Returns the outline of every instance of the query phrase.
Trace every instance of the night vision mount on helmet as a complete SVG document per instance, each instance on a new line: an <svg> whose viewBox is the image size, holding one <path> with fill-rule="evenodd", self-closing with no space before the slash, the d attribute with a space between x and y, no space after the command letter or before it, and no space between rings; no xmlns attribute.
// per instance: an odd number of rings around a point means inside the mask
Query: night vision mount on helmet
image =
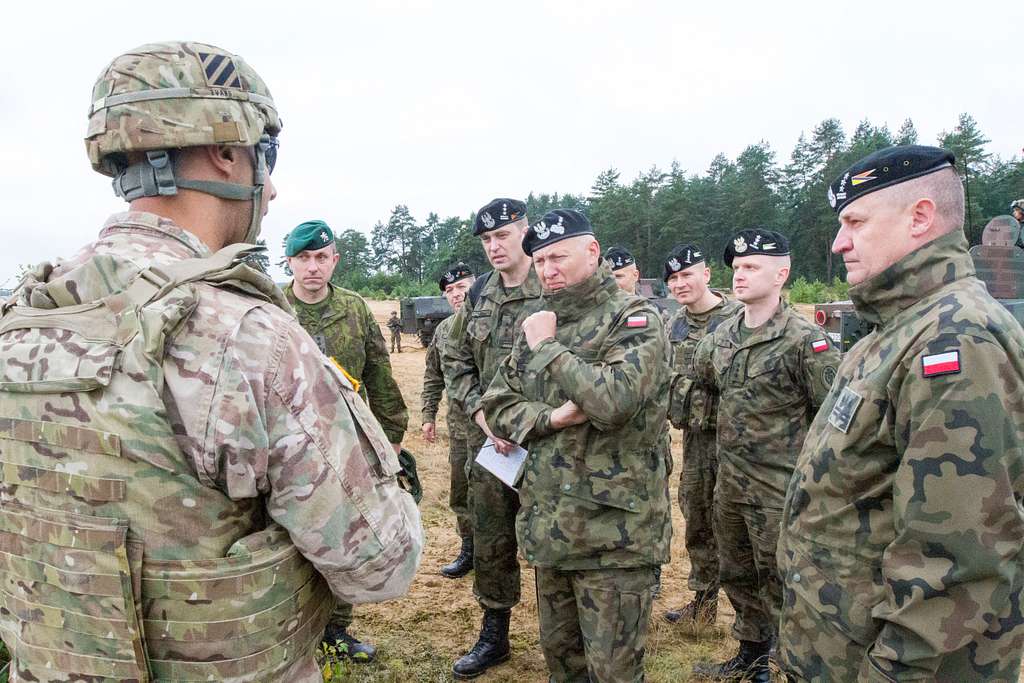
<svg viewBox="0 0 1024 683"><path fill-rule="evenodd" d="M190 189L231 200L253 202L252 219L244 242L255 242L259 230L265 181L276 161L277 136L283 126L268 88L255 71L238 56L216 47L196 42L150 43L118 56L104 69L94 86L85 143L93 169L113 178L114 192L128 202L141 197L175 195L179 189ZM175 175L176 150L207 145L231 145L252 148L256 157L253 185L179 178ZM140 154L145 158L132 162L129 155Z"/></svg>

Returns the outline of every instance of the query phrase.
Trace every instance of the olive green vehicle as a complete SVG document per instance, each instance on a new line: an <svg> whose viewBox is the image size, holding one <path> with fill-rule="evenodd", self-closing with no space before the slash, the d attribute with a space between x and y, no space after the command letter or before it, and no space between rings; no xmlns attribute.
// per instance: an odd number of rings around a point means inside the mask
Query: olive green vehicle
<svg viewBox="0 0 1024 683"><path fill-rule="evenodd" d="M1006 307L1017 320L1024 324L1024 250L1021 246L1021 226L1012 216L1002 215L991 219L984 229L981 244L970 248L978 276L987 286L990 294ZM815 305L815 322L823 328L830 339L844 354L860 339L872 331L872 326L858 317L851 301L842 301Z"/></svg>
<svg viewBox="0 0 1024 683"><path fill-rule="evenodd" d="M424 348L428 347L438 324L454 312L444 296L421 296L402 299L400 303L400 320L402 324L402 334L414 334L418 336Z"/></svg>

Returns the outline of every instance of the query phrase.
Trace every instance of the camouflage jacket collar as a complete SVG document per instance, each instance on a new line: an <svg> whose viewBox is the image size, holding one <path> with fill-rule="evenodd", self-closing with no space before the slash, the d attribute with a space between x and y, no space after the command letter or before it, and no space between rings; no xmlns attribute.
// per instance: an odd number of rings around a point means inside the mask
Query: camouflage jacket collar
<svg viewBox="0 0 1024 683"><path fill-rule="evenodd" d="M609 267L602 262L596 272L581 282L566 288L550 293L545 293L542 298L542 308L556 313L559 322L571 322L581 318L594 308L607 302L615 293L619 289Z"/></svg>
<svg viewBox="0 0 1024 683"><path fill-rule="evenodd" d="M727 314L729 310L743 307L732 300L725 291L721 290L713 289L711 290L720 300L709 309L700 313L693 313L685 306L680 307L682 314L690 324L701 326L716 315Z"/></svg>
<svg viewBox="0 0 1024 683"><path fill-rule="evenodd" d="M770 319L758 328L742 343L736 343L739 338L740 326L744 324L745 315L742 306L737 309L737 314L728 320L729 330L728 341L739 348L746 348L769 341L783 336L793 310L784 298L780 298L780 303Z"/></svg>
<svg viewBox="0 0 1024 683"><path fill-rule="evenodd" d="M336 288L334 284L330 282L327 283L328 287L328 294L322 300L315 303L308 303L303 301L296 296L294 292L294 279L286 285L282 289L288 301L293 307L300 306L308 306L312 307L326 304L334 297Z"/></svg>
<svg viewBox="0 0 1024 683"><path fill-rule="evenodd" d="M107 219L100 233L101 238L113 232L144 230L155 232L181 243L198 257L208 257L213 253L198 237L178 226L171 220L152 213L133 211L115 213Z"/></svg>
<svg viewBox="0 0 1024 683"><path fill-rule="evenodd" d="M494 270L489 277L481 293L481 297L507 301L522 299L534 299L539 297L542 293L539 277L531 264L526 278L520 286L513 288L505 288L500 272ZM514 291L513 295L505 296L509 291Z"/></svg>
<svg viewBox="0 0 1024 683"><path fill-rule="evenodd" d="M872 324L883 326L903 311L930 294L956 281L975 275L975 268L968 250L968 243L963 231L953 231L934 240L909 254L878 275L850 289L850 296L859 316Z"/></svg>

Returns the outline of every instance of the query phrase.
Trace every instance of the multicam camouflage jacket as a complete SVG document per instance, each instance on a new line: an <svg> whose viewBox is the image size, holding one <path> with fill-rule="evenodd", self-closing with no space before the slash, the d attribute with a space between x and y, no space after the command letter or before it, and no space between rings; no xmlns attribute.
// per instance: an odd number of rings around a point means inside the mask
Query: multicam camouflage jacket
<svg viewBox="0 0 1024 683"><path fill-rule="evenodd" d="M442 362L449 396L459 404L470 419L481 409L481 398L498 369L511 350L514 338L528 314L525 310L527 303L538 298L542 294L539 280L531 265L526 279L520 286L506 289L497 271L481 276L487 279L475 304L468 295L459 312L455 314L448 340L442 351Z"/></svg>
<svg viewBox="0 0 1024 683"><path fill-rule="evenodd" d="M436 422L440 400L445 388L445 382L441 359L441 350L447 342L455 316L449 316L438 324L426 354L423 389L422 390L422 420L423 424ZM464 434L468 424L468 418L452 399L449 392L447 411L449 427L458 434Z"/></svg>
<svg viewBox="0 0 1024 683"><path fill-rule="evenodd" d="M773 316L763 325L751 331L745 341L740 341L744 315L738 314L719 326L699 343L694 355L694 378L719 393L717 428L719 466L718 485L721 494L734 501L781 509L794 464L811 421L825 397L833 379L839 356L820 328L803 318L783 300Z"/></svg>
<svg viewBox="0 0 1024 683"><path fill-rule="evenodd" d="M713 332L723 322L743 308L741 303L729 299L724 292L716 292L721 300L711 309L699 314L692 313L684 306L674 313L667 323L669 339L672 349L672 365L673 373L669 415L670 421L675 428L693 431L714 430L716 425L718 395L708 383L695 384L693 380L693 358L697 345L704 336Z"/></svg>
<svg viewBox="0 0 1024 683"><path fill-rule="evenodd" d="M1024 636L1021 596L1024 577L1024 330L989 294L976 276L963 233L956 231L918 249L882 273L849 290L858 314L878 327L845 355L832 389L810 429L786 498L778 560L787 584L781 624L781 664L804 680L1018 681Z"/></svg>
<svg viewBox="0 0 1024 683"><path fill-rule="evenodd" d="M313 338L323 354L335 359L351 377L360 383L360 392L369 405L391 443L401 443L408 425L408 412L397 383L394 379L386 344L380 328L364 300L354 292L329 284L330 293L325 300L316 304L306 304L295 297L291 283L284 290L286 297L296 312L300 323Z"/></svg>
<svg viewBox="0 0 1024 683"><path fill-rule="evenodd" d="M526 558L532 565L569 570L650 566L668 562L671 533L667 477L669 458L666 417L668 404L669 352L659 312L647 300L620 291L607 265L602 263L597 272L580 284L546 295L530 309L556 312L557 334L530 350L522 333L518 336L509 359L503 363L483 398L484 413L495 434L519 443L529 451L520 488L521 507L517 517L517 536ZM555 431L550 426L551 411L571 399L588 417L586 424Z"/></svg>
<svg viewBox="0 0 1024 683"><path fill-rule="evenodd" d="M266 276L236 262L243 244L213 254L194 236L150 213L114 215L96 240L67 261L37 266L0 315L0 527L5 535L3 577L13 588L0 594L0 629L13 655L12 680L293 680L320 681L313 654L335 596L350 602L381 600L404 594L416 570L423 541L416 506L395 480L399 464L383 433L348 381L316 354L311 338L295 323L280 292Z"/></svg>

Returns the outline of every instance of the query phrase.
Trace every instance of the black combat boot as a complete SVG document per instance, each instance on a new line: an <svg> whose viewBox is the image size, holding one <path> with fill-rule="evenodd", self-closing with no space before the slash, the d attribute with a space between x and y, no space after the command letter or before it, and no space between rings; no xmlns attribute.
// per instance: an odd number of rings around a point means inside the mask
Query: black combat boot
<svg viewBox="0 0 1024 683"><path fill-rule="evenodd" d="M450 563L442 567L440 573L447 578L454 579L460 578L470 573L473 569L473 555L474 549L473 538L470 536L462 539L462 545L459 555Z"/></svg>
<svg viewBox="0 0 1024 683"><path fill-rule="evenodd" d="M363 643L347 632L346 628L328 624L325 630L323 642L327 645L335 648L339 657L345 658L358 663L370 663L375 659L376 651L374 645Z"/></svg>
<svg viewBox="0 0 1024 683"><path fill-rule="evenodd" d="M695 676L712 680L739 681L748 681L752 683L770 683L769 657L772 641L768 640L762 642L746 641L740 641L740 648L738 654L731 659L721 663L700 663L693 666L693 672Z"/></svg>
<svg viewBox="0 0 1024 683"><path fill-rule="evenodd" d="M454 678L462 680L474 678L482 674L489 668L506 661L510 658L509 628L511 610L485 609L478 641L466 655L457 660L453 667Z"/></svg>
<svg viewBox="0 0 1024 683"><path fill-rule="evenodd" d="M697 626L709 626L715 623L717 616L717 590L707 590L703 591L697 591L693 600L682 608L673 610L669 610L664 613L664 617L668 623Z"/></svg>

